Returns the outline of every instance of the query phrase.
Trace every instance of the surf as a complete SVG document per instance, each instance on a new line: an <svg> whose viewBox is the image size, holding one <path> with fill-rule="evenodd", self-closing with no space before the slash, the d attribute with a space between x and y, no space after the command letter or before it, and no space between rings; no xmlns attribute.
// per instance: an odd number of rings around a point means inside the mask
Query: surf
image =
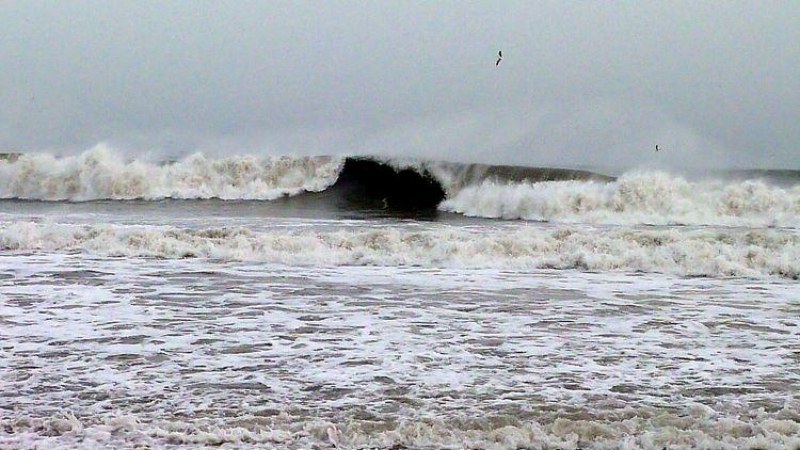
<svg viewBox="0 0 800 450"><path fill-rule="evenodd" d="M408 266L428 268L444 267L460 269L493 268L511 270L574 270L596 272L624 272L665 273L683 276L726 277L776 277L796 279L800 278L800 234L779 230L653 228L649 229L623 229L612 227L568 226L529 226L523 223L473 225L468 227L416 222L389 224L379 221L330 224L306 220L265 228L252 225L213 227L103 224L99 225L43 223L17 220L0 224L0 250L8 252L83 253L109 257L126 257L172 259L197 258L228 261L251 261L292 266L330 267L339 266Z"/></svg>
<svg viewBox="0 0 800 450"><path fill-rule="evenodd" d="M160 161L129 160L108 147L101 145L77 155L60 157L49 154L7 154L0 158L0 199L52 202L203 200L280 202L287 208L306 208L352 212L372 211L388 216L437 218L442 212L477 218L577 224L761 227L800 227L800 171L741 170L690 177L653 170L632 170L615 177L594 171L547 167L530 167L367 156L274 156L234 155L216 158L197 153L180 159Z"/></svg>

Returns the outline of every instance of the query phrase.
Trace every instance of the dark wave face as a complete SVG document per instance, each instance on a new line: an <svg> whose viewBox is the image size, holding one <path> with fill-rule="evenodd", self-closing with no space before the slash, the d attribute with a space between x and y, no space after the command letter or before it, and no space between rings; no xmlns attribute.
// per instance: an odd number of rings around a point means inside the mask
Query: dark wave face
<svg viewBox="0 0 800 450"><path fill-rule="evenodd" d="M395 168L373 159L363 158L347 158L335 184L329 189L340 196L343 201L352 207L371 209L378 208L405 211L434 211L446 195L445 189L426 169L416 170L409 168Z"/></svg>
<svg viewBox="0 0 800 450"><path fill-rule="evenodd" d="M291 205L306 204L310 202L333 203L337 209L354 212L365 212L372 215L384 215L421 218L436 216L443 201L465 187L487 182L504 184L578 180L604 182L613 181L612 177L584 171L566 169L470 164L418 160L395 161L373 157L346 157L335 183L324 191L303 193L283 200Z"/></svg>

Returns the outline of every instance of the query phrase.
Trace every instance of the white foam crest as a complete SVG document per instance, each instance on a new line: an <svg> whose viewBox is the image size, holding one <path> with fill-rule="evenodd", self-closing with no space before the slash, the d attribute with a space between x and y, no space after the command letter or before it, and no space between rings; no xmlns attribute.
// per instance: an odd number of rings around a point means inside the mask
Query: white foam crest
<svg viewBox="0 0 800 450"><path fill-rule="evenodd" d="M620 224L675 224L688 225L800 227L800 186L788 189L772 186L758 180L727 183L720 181L690 181L661 172L637 172L624 175L614 182L605 183L592 181L562 181L531 183L500 183L490 180L460 190L440 205L440 209L476 217L535 220L565 223Z"/></svg>
<svg viewBox="0 0 800 450"><path fill-rule="evenodd" d="M22 155L14 161L0 161L0 198L13 198L55 201L60 200L82 201L104 199L204 199L208 198L269 200L306 191L321 191L335 182L343 162L339 159L326 157L277 157L235 156L217 159L210 159L201 154L195 154L173 163L163 164L136 160L128 161L120 154L102 144L75 156L57 158L47 153Z"/></svg>
<svg viewBox="0 0 800 450"><path fill-rule="evenodd" d="M411 158L401 158L375 157L376 160L391 167L397 171L409 169L422 174L428 174L440 184L448 196L452 195L460 190L465 186L469 186L478 182L486 177L486 172L490 169L491 165L479 164L462 164L445 161L426 160Z"/></svg>
<svg viewBox="0 0 800 450"><path fill-rule="evenodd" d="M441 226L422 229L398 226L344 228L337 230L291 229L256 231L241 227L203 229L199 230L149 226L82 226L25 222L11 222L0 225L0 250L66 252L82 251L102 255L170 258L201 257L228 260L249 260L303 266L328 266L351 265L532 269L540 268L573 269L592 271L629 271L658 272L694 276L776 276L800 279L800 235L791 230L667 229L640 230L578 227L556 229L536 226L468 228Z"/></svg>
<svg viewBox="0 0 800 450"><path fill-rule="evenodd" d="M140 421L133 415L81 421L67 412L63 417L39 418L0 419L0 426L10 434L0 433L0 448L72 448L79 443L81 448L102 448L122 446L139 446L151 448L234 445L238 448L397 448L446 449L479 448L500 450L521 448L674 449L710 448L729 449L747 448L784 449L800 447L800 427L796 420L767 417L740 418L669 413L665 412L655 415L648 411L641 415L632 410L622 418L600 419L578 419L558 418L549 422L522 421L511 418L439 419L392 422L351 420L339 424L319 419L299 420L283 414L270 421L251 417L236 418L228 424L218 420L154 421Z"/></svg>
<svg viewBox="0 0 800 450"><path fill-rule="evenodd" d="M374 160L392 168L397 172L405 170L412 170L422 174L428 174L439 183L448 195L456 192L464 186L481 179L489 166L478 164L461 164L444 161L427 160L414 158L386 157L375 156Z"/></svg>

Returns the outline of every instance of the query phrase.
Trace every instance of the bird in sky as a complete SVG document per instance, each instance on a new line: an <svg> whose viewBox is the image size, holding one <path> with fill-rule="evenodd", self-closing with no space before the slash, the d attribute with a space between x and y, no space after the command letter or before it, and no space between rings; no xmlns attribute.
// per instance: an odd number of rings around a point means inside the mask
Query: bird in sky
<svg viewBox="0 0 800 450"><path fill-rule="evenodd" d="M498 54L496 62L496 67L499 66L499 65L503 58L502 53L502 51L498 51Z"/></svg>
<svg viewBox="0 0 800 450"><path fill-rule="evenodd" d="M657 153L660 149L659 145L657 143L655 146L655 150Z"/></svg>

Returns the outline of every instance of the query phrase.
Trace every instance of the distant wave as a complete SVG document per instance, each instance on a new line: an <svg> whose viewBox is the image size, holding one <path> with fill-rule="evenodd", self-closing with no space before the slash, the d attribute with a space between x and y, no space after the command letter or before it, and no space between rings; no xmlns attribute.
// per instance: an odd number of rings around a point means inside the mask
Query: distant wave
<svg viewBox="0 0 800 450"><path fill-rule="evenodd" d="M345 209L385 209L388 213L411 211L446 211L475 217L530 220L565 223L800 227L800 171L735 171L718 178L692 181L662 172L630 172L616 178L592 172L557 168L540 168L365 157L278 157L232 156L214 159L197 153L177 161L165 162L128 161L107 147L99 146L79 155L59 158L48 154L6 155L0 158L0 198L57 201L192 199L255 200L275 200L287 197L300 197Z"/></svg>
<svg viewBox="0 0 800 450"><path fill-rule="evenodd" d="M0 250L26 252L84 252L106 256L181 258L195 257L308 266L369 265L466 268L543 269L572 269L590 271L660 272L686 276L737 276L754 277L775 276L800 279L800 234L784 230L758 229L631 229L565 226L549 227L455 227L412 228L399 226L356 227L325 231L303 228L260 231L237 227L229 228L186 229L172 227L103 225L85 226L23 222L0 223Z"/></svg>

